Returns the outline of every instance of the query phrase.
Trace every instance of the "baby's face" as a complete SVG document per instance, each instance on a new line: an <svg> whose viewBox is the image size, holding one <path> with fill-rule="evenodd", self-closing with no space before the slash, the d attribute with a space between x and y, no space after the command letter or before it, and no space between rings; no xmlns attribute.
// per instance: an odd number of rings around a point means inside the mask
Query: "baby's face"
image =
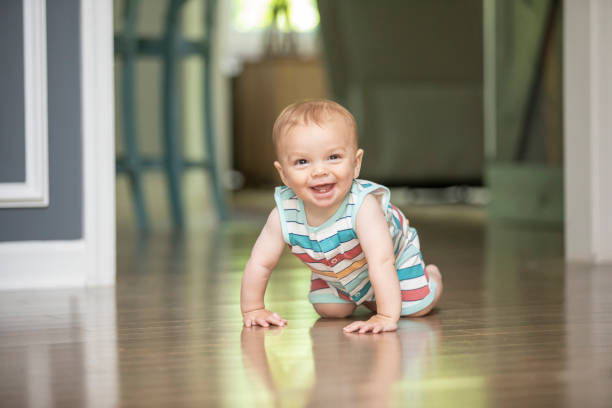
<svg viewBox="0 0 612 408"><path fill-rule="evenodd" d="M342 202L350 189L354 178L358 177L360 168L363 151L357 148L355 137L342 119L334 119L328 121L321 127L314 123L306 125L299 125L294 127L278 141L277 151L278 155L278 161L274 163L284 183L291 188L304 203L306 211L313 210L330 210L330 217Z"/></svg>

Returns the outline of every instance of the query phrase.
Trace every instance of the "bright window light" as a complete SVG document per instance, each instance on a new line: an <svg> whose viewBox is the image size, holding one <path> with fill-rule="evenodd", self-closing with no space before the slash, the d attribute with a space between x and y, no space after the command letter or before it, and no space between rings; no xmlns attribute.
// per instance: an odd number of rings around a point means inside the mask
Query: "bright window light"
<svg viewBox="0 0 612 408"><path fill-rule="evenodd" d="M264 29L272 24L272 14L271 9L276 0L234 0L234 6L233 25L236 30L240 32L246 32L259 31ZM319 15L315 0L287 0L289 11L290 21L288 22L284 14L280 15L277 22L278 29L285 31L293 30L299 32L309 32L315 30L319 23Z"/></svg>

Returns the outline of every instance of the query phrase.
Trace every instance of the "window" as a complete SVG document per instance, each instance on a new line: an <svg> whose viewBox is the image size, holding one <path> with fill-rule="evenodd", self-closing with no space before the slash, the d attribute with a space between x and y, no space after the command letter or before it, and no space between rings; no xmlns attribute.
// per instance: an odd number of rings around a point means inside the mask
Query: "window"
<svg viewBox="0 0 612 408"><path fill-rule="evenodd" d="M274 18L275 10L278 12L276 20L276 25L279 30L286 32L290 31L299 32L310 32L317 29L319 22L319 15L315 0L234 0L232 23L235 30L243 33L263 30L275 23ZM287 8L288 13L282 11Z"/></svg>

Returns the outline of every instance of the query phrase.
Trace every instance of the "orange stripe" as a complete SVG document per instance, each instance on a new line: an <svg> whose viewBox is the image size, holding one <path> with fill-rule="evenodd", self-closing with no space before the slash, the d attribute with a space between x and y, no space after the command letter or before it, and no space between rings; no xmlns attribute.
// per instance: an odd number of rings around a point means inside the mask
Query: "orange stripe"
<svg viewBox="0 0 612 408"><path fill-rule="evenodd" d="M338 273L327 271L320 271L310 267L311 271L317 274L336 278L341 279L345 277L354 271L360 268L367 263L367 259L363 257L363 259L356 261L352 264L343 270Z"/></svg>
<svg viewBox="0 0 612 408"><path fill-rule="evenodd" d="M340 279L341 279L345 277L354 271L360 268L367 263L367 259L365 257L362 259L354 262L349 266L340 272L334 275Z"/></svg>
<svg viewBox="0 0 612 408"><path fill-rule="evenodd" d="M313 268L310 268L312 272L316 273L317 274L332 277L336 278L337 277L335 273L328 271L320 271Z"/></svg>

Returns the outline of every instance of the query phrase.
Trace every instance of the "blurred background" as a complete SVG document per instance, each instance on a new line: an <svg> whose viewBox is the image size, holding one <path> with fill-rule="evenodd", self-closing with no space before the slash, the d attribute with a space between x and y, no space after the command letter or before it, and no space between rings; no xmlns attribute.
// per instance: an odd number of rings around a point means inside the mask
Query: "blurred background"
<svg viewBox="0 0 612 408"><path fill-rule="evenodd" d="M157 404L246 405L280 395L303 404L322 402L318 386L352 368L345 357L366 366L340 392L367 391L363 384L372 383L381 396L408 395L412 401L469 402L468 406L517 406L517 399L555 406L610 405L610 344L612 193L610 187L612 59L607 47L612 37L612 2L573 0L94 0L22 1L0 1L0 49L6 57L0 67L2 136L23 134L19 106L28 65L20 66L30 34L47 24L47 45L48 103L49 159L49 204L26 209L7 202L2 187L28 178L10 171L24 168L22 137L0 137L0 236L0 289L90 287L55 291L3 291L0 297L0 354L5 382L0 394L5 405L101 405ZM404 321L395 339L347 344L336 322L320 321L306 299L311 283L302 262L285 251L266 292L266 303L293 322L283 337L272 331L243 331L238 306L242 272L254 242L273 204L273 187L280 183L273 167L272 124L285 105L306 98L330 98L346 106L357 117L360 144L365 150L362 177L390 186L393 200L418 230L425 261L440 266L446 287L440 312L421 322ZM110 69L114 69L115 151L108 156L111 134ZM38 21L18 18L38 10ZM107 64L113 44L114 65Z"/></svg>
<svg viewBox="0 0 612 408"><path fill-rule="evenodd" d="M563 222L562 47L562 8L559 1L403 0L222 0L114 0L118 233L213 226L224 220L238 221L267 213L273 205L272 187L280 183L273 166L272 125L277 115L288 103L307 98L330 98L346 106L357 118L360 144L365 151L362 177L390 186L394 203L424 210L443 209L449 217L467 210L493 220L544 223L560 230Z"/></svg>

